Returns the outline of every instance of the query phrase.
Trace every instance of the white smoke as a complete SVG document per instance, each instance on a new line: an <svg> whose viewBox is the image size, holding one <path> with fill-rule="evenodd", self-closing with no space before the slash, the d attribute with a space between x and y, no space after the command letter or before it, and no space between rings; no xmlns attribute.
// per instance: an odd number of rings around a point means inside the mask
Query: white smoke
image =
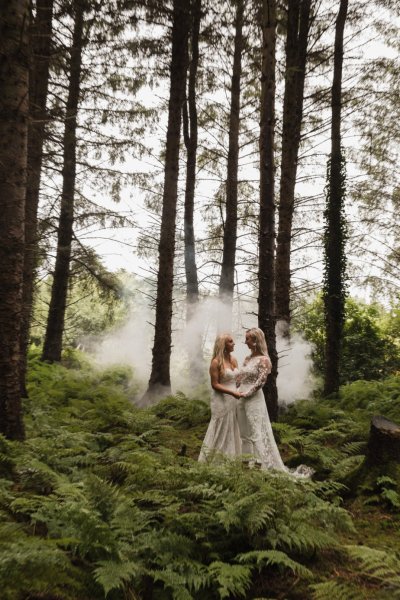
<svg viewBox="0 0 400 600"><path fill-rule="evenodd" d="M198 305L189 324L185 323L186 309L182 310L183 302L174 318L173 328L171 364L171 379L173 392L180 390L187 394L193 393L197 385L208 380L208 368L215 338L218 333L229 331L226 304L216 297L205 297ZM95 360L99 365L126 364L131 366L143 394L146 389L151 369L151 353L153 342L154 328L152 324L155 315L148 307L136 304L132 309L130 316L124 324L106 336L98 343L95 353ZM277 381L280 404L287 405L300 398L308 398L313 390L314 384L311 374L312 361L311 356L312 346L297 334L293 334L289 340L281 335L277 327L277 347L279 358L279 372ZM250 351L244 343L246 329L257 326L256 305L255 300L248 301L242 300L234 303L232 320L230 330L235 341L234 355L240 366ZM194 358L199 368L197 374L191 369L189 358ZM201 352L196 351L201 344Z"/></svg>
<svg viewBox="0 0 400 600"><path fill-rule="evenodd" d="M278 374L277 381L279 404L285 406L289 405L299 399L306 399L310 397L316 385L312 372L313 365L311 355L313 346L298 334L294 333L289 338L283 337L277 326L277 348L279 360L278 365Z"/></svg>
<svg viewBox="0 0 400 600"><path fill-rule="evenodd" d="M148 307L141 306L137 309L132 308L128 318L124 324L118 327L99 340L97 346L93 352L96 363L100 366L104 366L122 364L130 366L139 385L144 390L148 380L151 361L152 338L154 330L151 324L153 317L152 311Z"/></svg>

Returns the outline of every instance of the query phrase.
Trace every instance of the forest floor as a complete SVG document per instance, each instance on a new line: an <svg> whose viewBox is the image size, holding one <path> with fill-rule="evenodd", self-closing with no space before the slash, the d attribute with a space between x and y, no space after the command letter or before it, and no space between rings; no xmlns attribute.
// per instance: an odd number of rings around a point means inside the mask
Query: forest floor
<svg viewBox="0 0 400 600"><path fill-rule="evenodd" d="M63 366L42 364L33 353L30 370L29 397L25 404L26 442L22 444L0 438L0 597L5 600L176 600L211 600L241 598L248 600L344 600L400 598L400 505L399 480L386 476L350 491L344 482L363 462L371 416L378 413L400 423L400 377L377 382L358 381L343 387L338 398L297 401L273 427L282 454L289 467L304 462L317 470L313 482L296 480L286 475L243 468L240 460L211 465L198 464L197 458L210 416L205 388L190 398L178 393L147 409L138 409L131 402L137 391L132 373L124 367L97 371L82 357L70 352Z"/></svg>

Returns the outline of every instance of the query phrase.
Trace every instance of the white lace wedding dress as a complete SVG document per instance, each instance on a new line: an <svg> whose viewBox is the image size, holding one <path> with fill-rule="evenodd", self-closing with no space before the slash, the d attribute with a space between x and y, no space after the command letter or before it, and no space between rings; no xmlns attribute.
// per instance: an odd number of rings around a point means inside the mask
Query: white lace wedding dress
<svg viewBox="0 0 400 600"><path fill-rule="evenodd" d="M210 462L217 459L223 455L231 457L237 457L242 453L241 448L241 440L237 417L237 399L228 394L224 394L213 389L211 396L211 418L202 446L198 460L201 462ZM236 367L234 370L226 369L220 381L221 384L230 389L236 390L236 378L240 372Z"/></svg>
<svg viewBox="0 0 400 600"><path fill-rule="evenodd" d="M286 472L298 477L310 477L314 470L302 464L293 471L284 465L275 441L262 389L271 370L271 364L269 358L265 356L256 356L246 358L239 375L240 383L239 391L243 392L244 396L238 401L237 408L238 421L242 444L241 453L252 457L261 464L261 469L274 469Z"/></svg>

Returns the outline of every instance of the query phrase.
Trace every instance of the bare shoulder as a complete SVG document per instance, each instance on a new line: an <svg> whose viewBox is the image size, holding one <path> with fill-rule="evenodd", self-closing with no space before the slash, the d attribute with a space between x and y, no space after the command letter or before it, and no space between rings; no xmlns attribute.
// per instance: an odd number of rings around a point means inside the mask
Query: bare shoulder
<svg viewBox="0 0 400 600"><path fill-rule="evenodd" d="M210 370L213 370L218 369L218 360L219 359L216 358L212 359L212 360L210 364Z"/></svg>
<svg viewBox="0 0 400 600"><path fill-rule="evenodd" d="M232 357L232 363L233 367L238 368L238 362L236 358L234 357Z"/></svg>

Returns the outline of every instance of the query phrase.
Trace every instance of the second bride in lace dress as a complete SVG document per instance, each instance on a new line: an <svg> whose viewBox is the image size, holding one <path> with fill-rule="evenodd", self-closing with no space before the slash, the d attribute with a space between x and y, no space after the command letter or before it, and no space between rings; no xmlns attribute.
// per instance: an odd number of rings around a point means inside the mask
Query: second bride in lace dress
<svg viewBox="0 0 400 600"><path fill-rule="evenodd" d="M252 328L246 332L245 342L251 351L251 355L246 358L238 376L239 391L243 393L238 401L237 414L242 444L241 453L250 457L263 469L274 469L286 472L298 477L310 477L314 471L302 464L294 470L290 470L284 465L277 446L272 429L266 405L263 388L272 367L263 331L258 328Z"/></svg>

